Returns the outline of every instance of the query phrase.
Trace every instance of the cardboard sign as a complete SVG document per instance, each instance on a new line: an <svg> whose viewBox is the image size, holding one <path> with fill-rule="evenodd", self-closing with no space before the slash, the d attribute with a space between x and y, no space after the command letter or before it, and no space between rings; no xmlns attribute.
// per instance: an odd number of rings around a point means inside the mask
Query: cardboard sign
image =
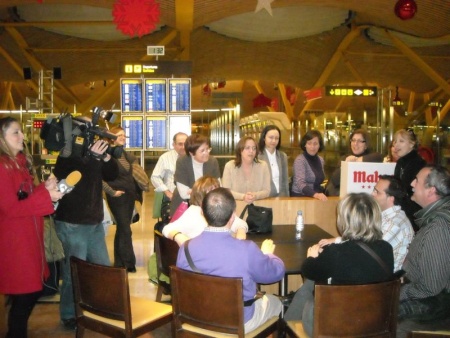
<svg viewBox="0 0 450 338"><path fill-rule="evenodd" d="M351 192L357 193L361 192L372 193L373 189L378 181L380 175L393 175L394 173L396 163L382 163L360 162L349 162L341 161L340 196L341 198Z"/></svg>

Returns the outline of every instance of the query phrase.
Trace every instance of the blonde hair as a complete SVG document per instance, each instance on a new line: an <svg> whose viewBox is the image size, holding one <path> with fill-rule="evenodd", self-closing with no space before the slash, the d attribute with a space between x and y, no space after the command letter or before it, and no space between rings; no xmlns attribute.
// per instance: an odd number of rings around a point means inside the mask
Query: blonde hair
<svg viewBox="0 0 450 338"><path fill-rule="evenodd" d="M381 231L382 216L380 207L371 195L364 193L350 193L340 201L338 205L337 226L343 240L361 240L365 242L369 242L382 239L382 229Z"/></svg>
<svg viewBox="0 0 450 338"><path fill-rule="evenodd" d="M212 190L220 187L220 183L218 179L211 176L206 175L196 180L192 188L189 204L194 205L201 206L204 198L207 193Z"/></svg>
<svg viewBox="0 0 450 338"><path fill-rule="evenodd" d="M417 150L418 146L418 142L417 137L412 129L399 129L394 135L393 139L394 143L396 142L398 137L404 138L414 145L413 149Z"/></svg>

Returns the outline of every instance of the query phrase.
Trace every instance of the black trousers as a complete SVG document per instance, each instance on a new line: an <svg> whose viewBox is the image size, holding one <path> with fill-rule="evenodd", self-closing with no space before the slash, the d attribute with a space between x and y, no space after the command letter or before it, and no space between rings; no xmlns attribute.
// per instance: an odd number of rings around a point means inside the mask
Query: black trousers
<svg viewBox="0 0 450 338"><path fill-rule="evenodd" d="M32 293L22 294L9 295L11 306L9 311L8 324L8 331L6 337L9 338L27 338L27 328L28 320L34 307L42 293L42 291Z"/></svg>
<svg viewBox="0 0 450 338"><path fill-rule="evenodd" d="M119 267L133 268L136 264L136 260L133 248L132 241L131 220L135 202L134 196L130 196L129 194L124 194L119 197L114 197L107 195L107 201L116 223L116 231L114 241L114 266Z"/></svg>

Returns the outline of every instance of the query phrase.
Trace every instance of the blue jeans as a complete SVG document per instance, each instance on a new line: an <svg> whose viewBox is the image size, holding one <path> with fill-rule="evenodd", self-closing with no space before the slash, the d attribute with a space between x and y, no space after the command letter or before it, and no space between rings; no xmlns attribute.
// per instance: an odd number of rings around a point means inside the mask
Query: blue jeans
<svg viewBox="0 0 450 338"><path fill-rule="evenodd" d="M86 225L74 224L61 221L55 221L57 234L63 245L65 257L61 265L62 285L60 291L60 318L64 320L75 318L75 308L73 296L73 291L70 266L70 257L73 256L94 263L102 265L111 265L106 245L104 229L102 223L94 225Z"/></svg>

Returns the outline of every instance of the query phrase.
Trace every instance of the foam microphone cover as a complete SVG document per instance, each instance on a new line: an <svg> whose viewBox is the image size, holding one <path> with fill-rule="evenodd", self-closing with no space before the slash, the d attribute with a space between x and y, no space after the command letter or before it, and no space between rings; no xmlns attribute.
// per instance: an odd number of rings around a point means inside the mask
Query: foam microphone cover
<svg viewBox="0 0 450 338"><path fill-rule="evenodd" d="M73 171L67 176L66 180L66 184L69 186L74 187L80 180L82 176L82 174L78 171Z"/></svg>

